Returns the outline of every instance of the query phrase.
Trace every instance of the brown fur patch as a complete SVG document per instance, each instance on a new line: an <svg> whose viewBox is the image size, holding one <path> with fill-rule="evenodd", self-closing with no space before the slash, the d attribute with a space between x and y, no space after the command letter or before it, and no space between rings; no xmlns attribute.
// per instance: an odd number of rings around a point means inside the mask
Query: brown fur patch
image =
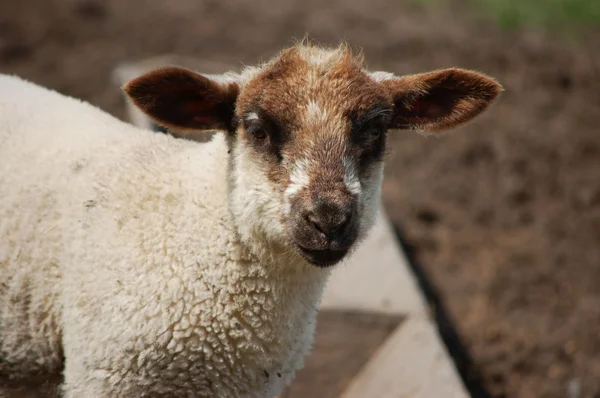
<svg viewBox="0 0 600 398"><path fill-rule="evenodd" d="M289 182L289 176L285 167L281 167L280 160L285 158L291 163L303 157L309 157L312 165L311 180L327 182L343 178L343 169L341 161L342 156L355 156L359 151L353 147L359 144L352 137L354 122L367 114L375 107L392 110L392 102L388 92L366 74L362 69L362 60L354 58L347 47L328 51L314 47L299 45L283 51L279 56L265 66L263 71L242 88L236 108L237 117L242 120L249 112L256 112L260 118L275 121L270 123L269 140L280 152L279 157L271 156L269 174L272 181L283 190ZM242 139L253 142L243 128L240 134ZM311 117L311 110L317 114Z"/></svg>

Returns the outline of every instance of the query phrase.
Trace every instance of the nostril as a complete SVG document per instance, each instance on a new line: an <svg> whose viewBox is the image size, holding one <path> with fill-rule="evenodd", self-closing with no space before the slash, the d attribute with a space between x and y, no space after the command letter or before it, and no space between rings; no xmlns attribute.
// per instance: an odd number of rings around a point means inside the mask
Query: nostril
<svg viewBox="0 0 600 398"><path fill-rule="evenodd" d="M344 234L351 222L351 213L346 214L343 216L339 216L330 218L326 217L322 218L313 213L310 213L305 216L306 223L328 239L334 239L338 235Z"/></svg>
<svg viewBox="0 0 600 398"><path fill-rule="evenodd" d="M309 224L312 224L315 229L320 232L320 233L325 234L325 230L324 229L320 223L319 219L313 214L308 214L306 217L307 220Z"/></svg>
<svg viewBox="0 0 600 398"><path fill-rule="evenodd" d="M338 226L334 229L339 232L343 232L347 227L351 220L351 216L349 212L348 214L345 215L341 223L337 225Z"/></svg>

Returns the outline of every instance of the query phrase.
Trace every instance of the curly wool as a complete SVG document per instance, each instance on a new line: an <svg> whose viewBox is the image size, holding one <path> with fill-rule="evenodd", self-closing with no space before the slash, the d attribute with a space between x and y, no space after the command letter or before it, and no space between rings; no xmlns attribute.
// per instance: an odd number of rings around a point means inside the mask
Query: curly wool
<svg viewBox="0 0 600 398"><path fill-rule="evenodd" d="M201 144L141 130L110 117L92 106L13 77L0 75L0 320L0 397L4 386L35 384L63 373L62 393L67 397L161 396L240 397L270 397L279 393L294 376L311 344L315 323L316 307L329 272L282 255L265 257L239 241L227 204L228 144L221 133L209 143Z"/></svg>

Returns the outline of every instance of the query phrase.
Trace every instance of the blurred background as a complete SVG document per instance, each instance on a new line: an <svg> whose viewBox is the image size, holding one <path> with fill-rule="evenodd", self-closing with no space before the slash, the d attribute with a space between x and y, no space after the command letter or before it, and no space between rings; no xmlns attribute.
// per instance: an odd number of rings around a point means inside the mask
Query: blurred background
<svg viewBox="0 0 600 398"><path fill-rule="evenodd" d="M462 341L473 358L474 374L490 397L600 397L600 0L331 0L277 0L205 0L0 0L0 70L90 102L120 118L126 117L123 98L111 80L114 68L120 63L168 53L239 67L266 59L306 34L320 44L337 45L341 39L364 51L369 68L405 74L452 66L476 69L496 77L507 89L494 107L470 125L438 138L427 138L408 132L391 132L383 200L392 221L401 228L416 257L437 290Z"/></svg>

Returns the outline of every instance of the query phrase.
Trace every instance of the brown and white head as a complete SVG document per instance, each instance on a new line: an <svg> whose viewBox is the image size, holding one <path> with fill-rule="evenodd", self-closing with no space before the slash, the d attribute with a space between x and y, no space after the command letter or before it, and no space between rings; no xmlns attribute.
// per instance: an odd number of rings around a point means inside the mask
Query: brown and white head
<svg viewBox="0 0 600 398"><path fill-rule="evenodd" d="M263 241L319 266L328 266L339 262L367 232L373 223L379 203L387 130L402 129L433 133L449 129L468 121L482 112L500 93L501 87L495 80L477 72L454 68L401 77L385 72L369 72L363 68L361 60L353 56L345 45L333 50L300 44L283 51L267 63L235 73L220 75L203 75L183 68L169 67L150 72L129 82L124 88L130 99L157 123L179 130L197 130L220 129L226 132L230 149L229 207L236 221L241 238L249 244Z"/></svg>

